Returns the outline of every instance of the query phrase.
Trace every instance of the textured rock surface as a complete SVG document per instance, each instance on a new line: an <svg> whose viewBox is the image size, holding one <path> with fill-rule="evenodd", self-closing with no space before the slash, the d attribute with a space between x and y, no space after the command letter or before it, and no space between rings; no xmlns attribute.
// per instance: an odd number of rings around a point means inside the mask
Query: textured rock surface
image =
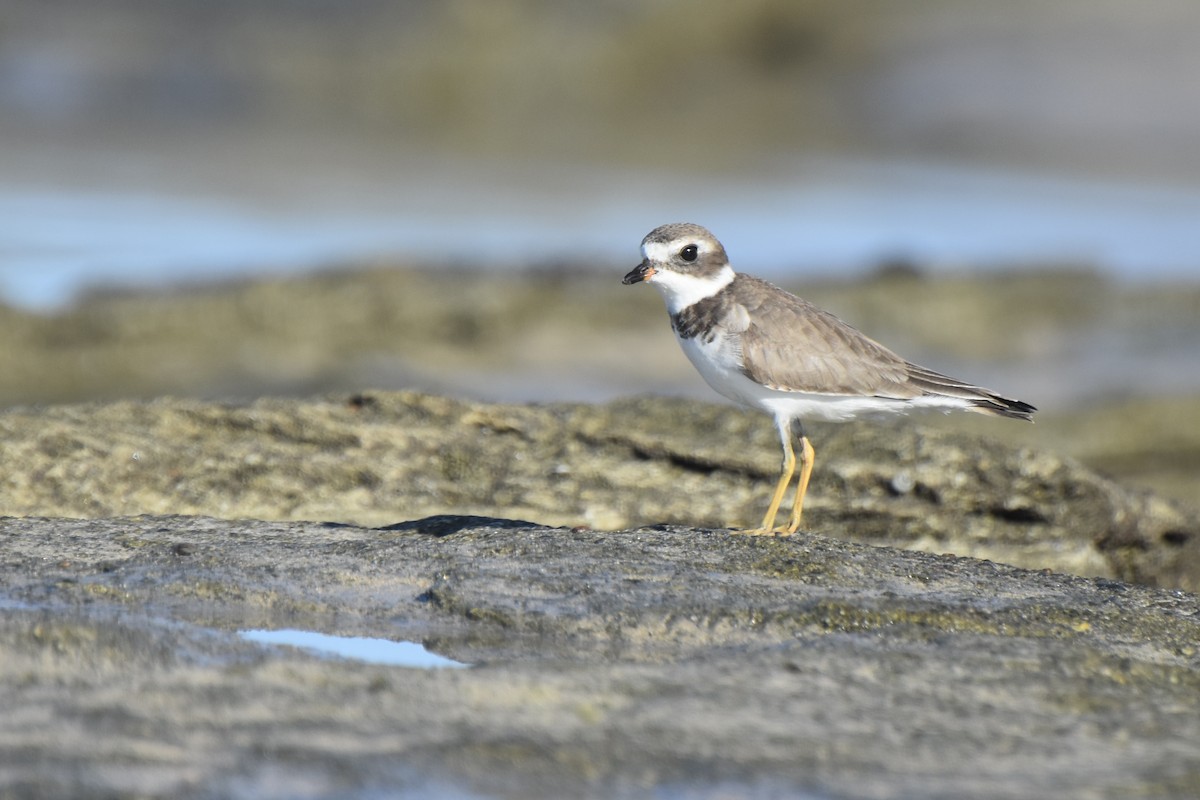
<svg viewBox="0 0 1200 800"><path fill-rule="evenodd" d="M741 797L1192 797L1200 777L1200 605L1190 594L802 535L786 539L742 537L723 531L666 527L610 532L552 529L504 520L442 517L372 529L330 524L217 520L179 516L92 520L10 519L0 522L4 614L0 619L0 788L4 796L137 797L425 796L430 797L628 796ZM418 670L320 658L295 650L254 646L234 631L264 626L413 640L474 666L466 670Z"/></svg>
<svg viewBox="0 0 1200 800"><path fill-rule="evenodd" d="M238 406L174 400L15 410L0 415L1 509L0 525L0 797L423 797L636 796L989 797L1193 797L1200 775L1200 600L1184 591L1121 582L1117 576L1167 587L1196 586L1196 520L1155 497L1129 492L1066 459L918 426L857 426L821 431L808 532L788 538L739 536L715 526L756 521L774 476L777 443L767 421L729 408L666 400L533 407L477 404L412 393L372 393L314 401L268 400ZM250 643L237 632L261 627L418 641L473 668L429 671L339 659ZM884 543L959 553L937 556Z"/></svg>
<svg viewBox="0 0 1200 800"><path fill-rule="evenodd" d="M678 350L656 291L619 284L630 263L607 266L590 262L513 272L506 269L366 267L340 269L324 274L154 292L99 292L56 314L40 315L0 306L0 406L177 396L234 398L358 391L364 387L414 389L494 401L601 400L643 392L717 399ZM1075 457L1125 484L1142 486L1200 509L1200 401L1192 374L1200 306L1200 286L1189 284L1133 286L1111 283L1085 271L1055 269L921 277L920 265L906 272L885 272L871 279L787 286L922 364L1012 394L1039 406L1038 425L986 425L974 417L962 419L961 429Z"/></svg>
<svg viewBox="0 0 1200 800"><path fill-rule="evenodd" d="M543 524L612 529L660 522L707 527L752 526L760 520L778 467L778 440L767 418L726 407L669 399L617 401L606 405L491 405L412 393L377 393L307 401L274 398L240 406L173 400L15 410L0 414L0 514L92 517L146 514L204 514L226 518L299 519L374 525L447 513L526 519ZM913 419L813 429L818 458L805 515L808 529L831 536L1192 590L1200 586L1200 521L1192 514L1151 495L1126 490L1070 460L1037 450L1015 449L980 437L929 430ZM983 430L1002 431L1016 424L980 419Z"/></svg>

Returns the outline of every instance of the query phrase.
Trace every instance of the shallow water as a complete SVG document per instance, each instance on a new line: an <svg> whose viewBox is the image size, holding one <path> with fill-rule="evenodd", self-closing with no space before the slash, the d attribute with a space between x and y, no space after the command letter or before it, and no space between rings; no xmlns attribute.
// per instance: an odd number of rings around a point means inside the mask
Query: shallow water
<svg viewBox="0 0 1200 800"><path fill-rule="evenodd" d="M318 160L297 176L294 164L255 161L248 179L236 155L210 164L180 164L158 152L136 151L111 159L121 167L97 172L83 167L106 156L101 152L42 159L64 166L54 170L26 169L0 183L0 297L20 306L45 310L64 305L85 287L108 284L157 285L268 273L290 273L387 256L500 268L556 262L606 268L635 262L639 237L660 222L688 219L717 231L738 267L778 278L864 273L885 260L903 260L932 268L972 269L1015 264L1084 264L1127 281L1200 278L1200 188L1058 177L935 163L817 159L782 164L773 174L706 176L562 167L394 160L376 170L342 169L323 174ZM217 178L188 180L187 171L213 173Z"/></svg>
<svg viewBox="0 0 1200 800"><path fill-rule="evenodd" d="M391 666L426 669L445 668L462 668L470 665L438 655L428 650L420 643L408 641L393 641L379 638L334 636L317 632L293 629L261 630L241 630L238 635L247 640L265 645L294 647L320 654Z"/></svg>

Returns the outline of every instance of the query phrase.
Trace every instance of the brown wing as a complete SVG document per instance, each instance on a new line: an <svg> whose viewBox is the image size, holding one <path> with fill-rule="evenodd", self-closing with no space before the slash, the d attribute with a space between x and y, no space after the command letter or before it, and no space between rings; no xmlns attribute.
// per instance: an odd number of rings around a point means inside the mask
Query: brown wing
<svg viewBox="0 0 1200 800"><path fill-rule="evenodd" d="M906 399L927 395L954 397L969 401L969 410L1030 421L1035 408L1031 405L908 362L831 314L760 279L739 275L730 287L739 304L747 311L733 316L747 321L742 337L743 371L752 379L769 387L784 391L873 396Z"/></svg>
<svg viewBox="0 0 1200 800"><path fill-rule="evenodd" d="M755 278L738 275L734 295L754 319L742 335L744 370L748 377L771 388L786 391L909 398L922 395L923 389L909 382L909 365L900 357L831 314L802 299Z"/></svg>

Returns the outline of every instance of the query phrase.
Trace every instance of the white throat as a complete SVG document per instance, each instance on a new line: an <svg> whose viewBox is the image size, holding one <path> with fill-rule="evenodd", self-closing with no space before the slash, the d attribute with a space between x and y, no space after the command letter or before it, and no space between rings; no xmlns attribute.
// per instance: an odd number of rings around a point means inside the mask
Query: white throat
<svg viewBox="0 0 1200 800"><path fill-rule="evenodd" d="M736 276L733 270L727 263L716 274L705 276L686 274L666 269L657 270L648 281L658 290L664 299L669 314L674 315L698 301L713 296L731 283Z"/></svg>

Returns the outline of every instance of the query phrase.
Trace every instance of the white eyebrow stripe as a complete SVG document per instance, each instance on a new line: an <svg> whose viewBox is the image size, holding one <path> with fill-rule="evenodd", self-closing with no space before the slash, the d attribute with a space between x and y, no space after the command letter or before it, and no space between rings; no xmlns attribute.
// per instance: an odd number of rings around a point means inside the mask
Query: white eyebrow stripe
<svg viewBox="0 0 1200 800"><path fill-rule="evenodd" d="M651 262L669 261L675 253L676 244L673 242L648 242L643 245L642 250L643 256Z"/></svg>
<svg viewBox="0 0 1200 800"><path fill-rule="evenodd" d="M647 242L642 245L642 252L644 257L653 262L663 262L672 260L685 245L690 244L696 245L699 253L704 254L712 252L712 247L702 239L698 239L690 238L682 238L666 242L658 241Z"/></svg>

